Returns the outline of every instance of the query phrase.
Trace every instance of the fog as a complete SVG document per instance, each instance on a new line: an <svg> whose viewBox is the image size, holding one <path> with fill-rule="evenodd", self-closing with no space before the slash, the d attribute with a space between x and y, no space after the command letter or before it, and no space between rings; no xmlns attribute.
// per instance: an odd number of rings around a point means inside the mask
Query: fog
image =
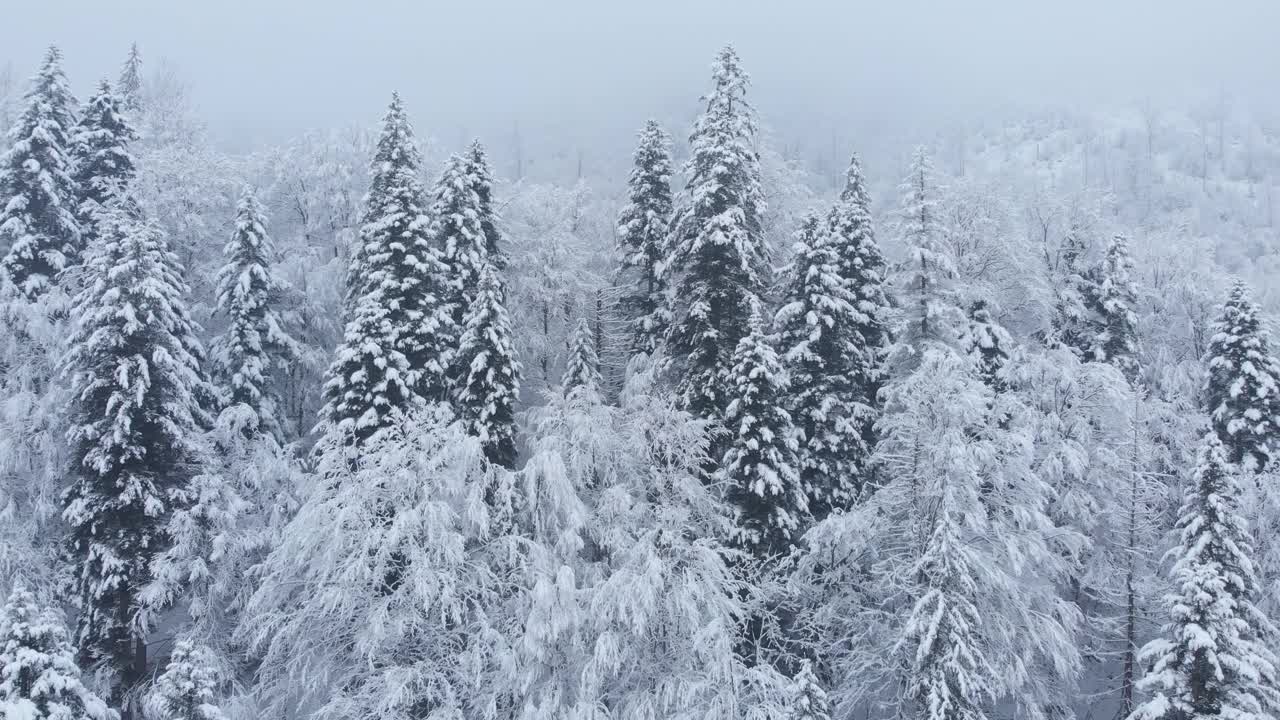
<svg viewBox="0 0 1280 720"><path fill-rule="evenodd" d="M833 126L899 122L1026 103L1078 106L1102 103L1196 98L1224 92L1251 105L1271 105L1280 64L1280 4L1270 0L1080 0L1054 3L1017 0L850 2L799 0L795 2L656 0L628 4L587 0L436 2L305 0L190 2L135 0L117 3L61 2L3 2L0 12L0 64L8 59L20 79L33 70L45 45L56 42L65 51L67 72L81 95L98 76L114 77L130 41L137 41L150 68L164 61L177 67L216 142L243 148L278 141L307 128L373 123L393 88L404 94L419 127L449 145L468 135L556 136L587 144L615 136L622 147L645 116L686 117L707 82L707 67L720 44L734 43L754 81L753 97L764 118L791 137L828 133Z"/></svg>

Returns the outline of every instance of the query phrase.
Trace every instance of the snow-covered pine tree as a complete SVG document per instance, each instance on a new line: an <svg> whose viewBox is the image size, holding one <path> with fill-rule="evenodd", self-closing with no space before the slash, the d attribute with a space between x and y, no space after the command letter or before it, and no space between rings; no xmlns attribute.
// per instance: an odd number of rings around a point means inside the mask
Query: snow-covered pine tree
<svg viewBox="0 0 1280 720"><path fill-rule="evenodd" d="M274 243L266 231L265 210L252 189L246 186L238 203L232 236L224 248L226 263L218 273L217 310L229 320L228 328L214 341L213 358L218 378L223 386L226 406L243 405L256 420L256 427L245 427L249 433L268 433L277 439L281 437L279 404L273 370L283 369L300 358L301 349L285 329L284 322L275 306L286 288L273 269L276 258Z"/></svg>
<svg viewBox="0 0 1280 720"><path fill-rule="evenodd" d="M505 305L505 289L497 269L486 263L481 270L478 294L473 304L468 308L457 352L457 367L462 369L454 395L455 409L470 434L480 439L486 458L491 462L508 469L515 468L516 454L514 412L519 393L520 366L515 356L510 321Z"/></svg>
<svg viewBox="0 0 1280 720"><path fill-rule="evenodd" d="M360 234L348 276L345 335L326 374L324 420L341 426L357 441L369 438L395 410L407 411L423 398L439 399L445 396L450 330L440 285L442 267L431 247L423 187L418 177L421 160L400 95L393 95L371 164L371 185L362 210Z"/></svg>
<svg viewBox="0 0 1280 720"><path fill-rule="evenodd" d="M150 580L150 560L167 546L166 523L191 476L199 456L198 435L210 422L198 399L212 393L201 371L202 349L197 339L198 329L185 308L187 288L163 233L153 224L137 219L124 207L129 201L114 201L99 216L100 237L86 257L87 281L75 300L76 327L65 364L73 393L70 482L63 499L76 601L80 607L78 642L86 662L104 662L115 677L117 694L142 677L146 670L145 630L135 623L138 590Z"/></svg>
<svg viewBox="0 0 1280 720"><path fill-rule="evenodd" d="M1094 336L1092 309L1097 306L1098 289L1094 269L1088 266L1088 247L1083 228L1074 223L1068 230L1057 253L1057 263L1052 269L1056 285L1052 321L1052 341L1068 348L1080 358L1092 358Z"/></svg>
<svg viewBox="0 0 1280 720"><path fill-rule="evenodd" d="M486 239L482 222L480 199L476 192L468 160L455 154L447 160L433 191L431 236L443 268L445 295L443 299L455 332L460 333L466 314L475 304L479 291L480 277L488 259ZM455 378L466 369L454 367L449 376Z"/></svg>
<svg viewBox="0 0 1280 720"><path fill-rule="evenodd" d="M854 308L857 313L856 338L863 354L862 365L858 370L857 379L868 402L874 404L880 385L880 360L889 343L888 322L890 306L885 293L887 267L876 238L870 210L870 198L859 158L855 153L851 158L846 174L845 186L827 218L828 230L826 240L836 255L839 274L854 294Z"/></svg>
<svg viewBox="0 0 1280 720"><path fill-rule="evenodd" d="M628 180L628 203L619 215L617 232L620 261L617 283L625 289L619 305L630 325L630 351L652 354L662 341L671 320L669 301L666 295L667 283L663 266L670 256L670 227L672 212L670 138L656 120L649 120L640 133L634 156L634 166Z"/></svg>
<svg viewBox="0 0 1280 720"><path fill-rule="evenodd" d="M979 300L971 303L968 313L968 322L961 339L961 348L972 359L983 382L997 394L1007 390L1007 384L1000 374L1009 359L1009 352L1013 346L1013 340L1005 328L993 318L985 301Z"/></svg>
<svg viewBox="0 0 1280 720"><path fill-rule="evenodd" d="M733 366L727 387L732 398L726 408L723 421L729 435L728 446L720 466L718 479L724 483L726 496L735 507L736 523L732 542L758 556L765 557L787 552L797 540L809 517L807 497L801 481L798 433L785 406L789 386L786 374L765 333L763 318L757 310L752 313L749 333L740 340L735 350Z"/></svg>
<svg viewBox="0 0 1280 720"><path fill-rule="evenodd" d="M596 349L593 330L586 318L579 318L573 336L569 355L561 384L565 393L571 393L579 389L598 392L601 387L601 379L598 354Z"/></svg>
<svg viewBox="0 0 1280 720"><path fill-rule="evenodd" d="M1137 342L1137 318L1135 312L1137 304L1137 291L1132 278L1133 262L1129 252L1127 239L1122 235L1115 235L1107 246L1101 271L1098 289L1097 306L1100 327L1095 335L1093 349L1094 359L1100 362L1109 362L1118 368L1132 381L1138 373Z"/></svg>
<svg viewBox="0 0 1280 720"><path fill-rule="evenodd" d="M1188 487L1177 526L1180 533L1179 544L1169 552L1174 559L1170 574L1176 589L1167 599L1171 620L1164 628L1165 636L1146 644L1141 656L1153 664L1139 685L1153 695L1130 716L1135 720L1163 720L1167 718L1273 718L1280 714L1280 675L1277 657L1267 643L1277 630L1253 603L1260 590L1253 568L1252 549L1240 507L1241 491L1220 440L1210 433L1199 450L1197 466Z"/></svg>
<svg viewBox="0 0 1280 720"><path fill-rule="evenodd" d="M663 265L673 270L672 324L668 332L668 349L680 376L677 391L682 406L699 418L720 419L731 398L730 380L734 354L738 341L750 333L750 315L765 287L769 254L760 224L765 205L761 187L759 155L755 147L756 125L753 108L745 100L748 79L733 48L724 47L713 67L714 90L705 98L706 110L698 117L690 139L691 155L685 169L688 182L673 223L674 245L671 260Z"/></svg>
<svg viewBox="0 0 1280 720"><path fill-rule="evenodd" d="M795 677L792 686L792 700L790 720L832 720L830 701L813 671L811 661L805 660Z"/></svg>
<svg viewBox="0 0 1280 720"><path fill-rule="evenodd" d="M489 261L501 271L505 269L508 261L503 246L501 231L498 226L499 219L493 204L493 177L484 147L478 139L472 142L468 149L466 157L466 169L470 185L479 202L478 210L480 223L485 240L485 247Z"/></svg>
<svg viewBox="0 0 1280 720"><path fill-rule="evenodd" d="M119 99L104 79L87 103L71 136L70 152L73 184L78 190L77 219L81 232L80 251L95 242L95 215L108 204L109 198L121 194L133 179L136 171L135 163L128 146L138 136L122 113Z"/></svg>
<svg viewBox="0 0 1280 720"><path fill-rule="evenodd" d="M939 189L928 150L922 145L913 152L910 169L900 188L902 195L895 219L895 229L906 249L906 257L897 269L897 283L904 314L897 335L897 350L891 358L889 370L893 372L910 371L918 361L921 347L929 342L955 346L957 332L963 327L963 314L956 305L953 286L956 273L954 254L939 226L937 206Z"/></svg>
<svg viewBox="0 0 1280 720"><path fill-rule="evenodd" d="M0 161L0 246L6 253L0 263L0 271L27 299L35 299L51 287L56 277L77 254L80 247L80 230L76 215L79 193L72 176L71 137L75 124L75 103L61 66L61 52L51 46L25 97L26 105L10 133L11 146Z"/></svg>
<svg viewBox="0 0 1280 720"><path fill-rule="evenodd" d="M56 611L38 606L33 593L18 586L10 594L0 614L0 716L9 720L114 720L117 716L103 701L82 683L80 671L62 619Z"/></svg>
<svg viewBox="0 0 1280 720"><path fill-rule="evenodd" d="M1209 375L1205 392L1206 404L1214 430L1223 444L1229 461L1254 472L1265 471L1280 452L1280 361L1270 352L1268 335L1260 320L1260 308L1251 300L1248 287L1238 279L1233 285L1214 325L1206 360Z"/></svg>
<svg viewBox="0 0 1280 720"><path fill-rule="evenodd" d="M131 46L127 57L122 67L117 84L121 100L122 107L131 114L136 122L142 109L143 102L142 59L140 51L135 41Z"/></svg>
<svg viewBox="0 0 1280 720"><path fill-rule="evenodd" d="M218 667L216 657L207 648L195 643L190 639L184 638L176 642L164 671L156 680L147 698L146 705L148 715L158 720L226 720L226 716L218 705L219 689L223 682L223 671Z"/></svg>
<svg viewBox="0 0 1280 720"><path fill-rule="evenodd" d="M792 260L781 272L784 280L783 303L775 318L779 351L790 377L790 392L781 398L801 434L800 475L812 516L819 519L853 501L864 484L870 450L868 439L874 415L865 382L875 377L879 348L865 348L860 328L871 319L858 309L858 298L851 281L840 274L841 260L836 248L850 249L849 244L835 242L829 235L835 231L811 214L798 229Z"/></svg>

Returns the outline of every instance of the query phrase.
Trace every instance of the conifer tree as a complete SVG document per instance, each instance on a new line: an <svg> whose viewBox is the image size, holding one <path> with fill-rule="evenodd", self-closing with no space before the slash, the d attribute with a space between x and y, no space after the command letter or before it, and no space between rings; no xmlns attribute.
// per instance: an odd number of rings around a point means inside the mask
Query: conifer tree
<svg viewBox="0 0 1280 720"><path fill-rule="evenodd" d="M666 294L667 282L662 268L670 254L670 226L672 212L670 138L655 120L649 120L641 132L634 156L634 166L628 179L628 203L620 213L617 231L620 262L618 282L626 289L619 303L630 324L630 351L652 354L661 342L670 324L671 316Z"/></svg>
<svg viewBox="0 0 1280 720"><path fill-rule="evenodd" d="M1223 444L1229 461L1255 472L1266 470L1280 450L1280 361L1270 352L1268 335L1260 320L1260 308L1250 299L1248 286L1237 280L1233 285L1213 329L1206 360L1209 375L1205 393L1206 403L1214 431Z"/></svg>
<svg viewBox="0 0 1280 720"><path fill-rule="evenodd" d="M444 273L445 293L444 303L447 307L452 322L459 333L466 314L476 301L479 291L480 277L488 259L487 241L482 222L482 210L468 159L455 155L448 159L433 191L432 218L432 234L435 248L439 251Z"/></svg>
<svg viewBox="0 0 1280 720"><path fill-rule="evenodd" d="M116 714L97 696L82 683L80 670L61 618L54 610L40 608L31 592L19 587L14 589L0 613L0 717L15 720L115 720Z"/></svg>
<svg viewBox="0 0 1280 720"><path fill-rule="evenodd" d="M567 394L579 389L598 391L601 385L598 354L595 345L594 333L586 318L580 318L577 323L561 385Z"/></svg>
<svg viewBox="0 0 1280 720"><path fill-rule="evenodd" d="M222 680L214 655L206 648L184 638L177 641L164 671L156 681L147 702L148 708L155 716L167 720L226 720L226 716L217 704L218 690Z"/></svg>
<svg viewBox="0 0 1280 720"><path fill-rule="evenodd" d="M841 275L841 259L837 254L838 245L831 237L832 230L812 214L801 224L792 261L782 270L785 286L783 305L775 317L780 352L790 376L790 392L782 398L801 434L801 478L812 514L819 518L854 501L864 481L870 449L867 443L874 414L867 395L867 381L874 377L878 348L865 348L860 326L877 322L857 309L858 297L851 281Z"/></svg>
<svg viewBox="0 0 1280 720"><path fill-rule="evenodd" d="M1066 234L1058 254L1058 281L1052 319L1053 339L1069 349L1080 358L1085 359L1092 357L1094 335L1091 309L1097 305L1098 290L1095 270L1086 265L1088 247L1081 228L1073 225Z"/></svg>
<svg viewBox="0 0 1280 720"><path fill-rule="evenodd" d="M732 47L722 49L713 68L714 89L706 98L706 111L697 119L690 141L692 154L684 170L689 178L684 198L673 222L675 247L669 264L674 273L673 318L668 334L668 349L681 375L676 394L683 408L704 419L721 418L731 398L730 384L734 350L739 340L750 333L750 313L765 287L768 252L760 225L764 204L760 181L760 162L755 146L756 125L753 111L745 98L748 79Z"/></svg>
<svg viewBox="0 0 1280 720"><path fill-rule="evenodd" d="M501 271L507 267L507 259L503 246L501 232L498 227L498 219L493 204L493 182L491 170L484 147L478 139L472 142L466 156L466 169L471 187L479 201L479 218L485 241L485 248L490 262Z"/></svg>
<svg viewBox="0 0 1280 720"><path fill-rule="evenodd" d="M213 357L220 380L226 391L225 403L229 406L244 405L254 417L254 427L245 426L247 432L268 434L280 439L279 404L272 376L273 368L282 368L300 357L300 347L285 331L283 320L274 306L285 287L272 268L276 260L274 244L265 229L265 211L252 189L245 187L239 200L233 233L223 250L227 263L218 274L217 309L230 322L226 330L215 342Z"/></svg>
<svg viewBox="0 0 1280 720"><path fill-rule="evenodd" d="M1277 658L1266 639L1274 636L1275 628L1254 604L1260 590L1253 566L1251 543L1240 510L1240 490L1220 440L1212 434L1206 437L1198 454L1198 463L1186 493L1177 525L1181 541L1170 553L1175 558L1170 575L1176 590L1167 598L1171 621L1164 628L1165 636L1148 643L1141 655L1153 663L1139 686L1152 692L1152 697L1132 714L1133 720L1162 720L1166 718L1275 718L1280 711L1280 675L1277 671Z"/></svg>
<svg viewBox="0 0 1280 720"><path fill-rule="evenodd" d="M421 160L402 101L397 93L389 105L371 165L371 184L362 213L360 235L347 281L346 324L343 340L327 373L323 418L349 432L355 440L364 440L386 423L391 412L409 409L423 398L442 399L445 395L449 342L452 335L440 285L443 268L430 245L423 187L418 177Z"/></svg>
<svg viewBox="0 0 1280 720"><path fill-rule="evenodd" d="M491 462L508 469L514 468L516 459L514 411L519 392L520 366L515 357L510 320L505 305L505 289L496 268L486 263L481 272L478 296L467 312L458 349L458 367L463 370L455 392L455 407L469 434L480 439L486 458Z"/></svg>
<svg viewBox="0 0 1280 720"><path fill-rule="evenodd" d="M1138 370L1136 316L1137 292L1132 279L1133 263L1129 252L1127 239L1121 235L1115 235L1107 247L1100 275L1097 303L1100 327L1095 335L1093 353L1095 361L1110 363L1118 368L1131 380L1135 378Z"/></svg>
<svg viewBox="0 0 1280 720"><path fill-rule="evenodd" d="M792 687L792 706L790 716L791 720L832 720L830 703L826 694L814 673L810 661L805 660L795 678Z"/></svg>
<svg viewBox="0 0 1280 720"><path fill-rule="evenodd" d="M732 399L726 409L724 422L730 436L728 449L720 466L720 472L736 514L735 543L760 557L785 552L798 538L801 529L808 517L807 497L801 483L798 434L784 405L789 388L787 377L775 352L765 335L763 321L757 313L753 313L750 332L740 340L734 354L734 364L729 386Z"/></svg>
<svg viewBox="0 0 1280 720"><path fill-rule="evenodd" d="M79 191L77 217L82 236L80 248L88 247L95 239L95 215L108 204L110 198L123 192L135 175L136 167L128 146L138 136L122 114L119 99L113 92L109 84L104 80L89 100L72 135L70 155L72 159L74 185Z"/></svg>
<svg viewBox="0 0 1280 720"><path fill-rule="evenodd" d="M992 317L985 301L979 300L971 303L968 315L969 321L961 341L962 349L972 359L983 382L996 393L1000 393L1007 389L1007 384L1000 374L1008 360L1013 341L1008 332Z"/></svg>
<svg viewBox="0 0 1280 720"><path fill-rule="evenodd" d="M854 155L846 172L846 184L828 217L828 233L826 238L836 257L839 274L854 294L854 309L858 313L857 336L863 355L857 378L868 401L874 403L879 387L879 362L890 340L886 324L890 306L885 293L887 267L876 239L870 211L870 198L858 156Z"/></svg>
<svg viewBox="0 0 1280 720"><path fill-rule="evenodd" d="M13 143L0 161L0 246L6 253L0 263L0 271L27 299L35 299L51 287L56 277L76 255L80 246L80 230L76 215L79 193L72 175L72 160L69 149L74 125L75 102L61 67L61 52L50 46L25 98L27 104L10 133Z"/></svg>
<svg viewBox="0 0 1280 720"><path fill-rule="evenodd" d="M955 303L953 283L956 273L953 251L939 227L937 203L938 185L927 148L920 146L914 151L908 175L900 186L902 196L896 216L896 230L907 250L906 256L898 269L898 288L904 310L903 321L898 333L898 357L891 358L891 364L898 370L913 368L918 361L921 345L939 342L953 347L964 321L963 315Z"/></svg>
<svg viewBox="0 0 1280 720"><path fill-rule="evenodd" d="M142 59L140 51L136 42L131 44L128 56L121 69L118 84L122 107L136 118L142 107L142 94L143 90L141 73Z"/></svg>
<svg viewBox="0 0 1280 720"><path fill-rule="evenodd" d="M64 495L64 518L69 526L69 554L73 561L74 595L80 607L78 639L82 656L88 662L104 661L116 677L117 693L141 677L146 670L145 631L134 622L138 592L150 579L150 560L167 546L166 521L183 495L198 458L197 436L210 421L197 399L211 392L201 373L201 347L184 299L188 291L164 235L155 225L136 219L118 201L100 215L101 236L87 257L88 282L75 301L77 326L66 362L74 397L71 432L71 483Z"/></svg>

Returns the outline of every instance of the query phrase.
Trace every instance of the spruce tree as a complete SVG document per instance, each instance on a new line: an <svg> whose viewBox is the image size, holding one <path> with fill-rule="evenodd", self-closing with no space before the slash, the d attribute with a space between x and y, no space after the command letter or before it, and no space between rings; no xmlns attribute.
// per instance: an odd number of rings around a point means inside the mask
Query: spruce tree
<svg viewBox="0 0 1280 720"><path fill-rule="evenodd" d="M110 198L123 192L132 180L137 170L128 147L138 136L121 112L120 101L104 79L86 105L72 136L70 153L74 169L73 180L79 191L77 216L82 235L81 249L94 242L96 213L106 206Z"/></svg>
<svg viewBox="0 0 1280 720"><path fill-rule="evenodd" d="M968 314L969 321L961 340L962 349L972 359L983 382L997 394L1007 390L1007 384L1001 373L1008 360L1013 341L1008 332L992 317L985 301L979 300L971 303Z"/></svg>
<svg viewBox="0 0 1280 720"><path fill-rule="evenodd" d="M80 608L78 642L86 662L104 662L116 677L117 693L142 677L146 669L145 630L135 623L139 590L151 580L150 560L170 543L165 529L170 515L184 494L198 458L197 436L209 421L197 398L211 392L201 373L201 351L196 327L184 305L188 290L180 277L178 262L159 228L136 218L118 202L99 215L101 235L87 257L87 283L74 302L77 324L66 363L74 399L72 411L70 485L64 493L64 518L69 526L69 553L73 562L74 594Z"/></svg>
<svg viewBox="0 0 1280 720"><path fill-rule="evenodd" d="M389 106L371 165L371 185L362 211L360 235L347 280L346 327L325 381L323 417L359 442L386 424L391 413L416 405L423 398L435 400L445 397L449 342L453 335L443 301L442 266L430 245L424 191L418 176L421 160L401 98L396 93Z"/></svg>
<svg viewBox="0 0 1280 720"><path fill-rule="evenodd" d="M1185 496L1178 525L1180 543L1170 552L1174 559L1170 577L1176 589L1167 599L1171 620L1164 628L1164 636L1147 644L1141 656L1153 663L1139 686L1152 692L1152 697L1132 714L1133 720L1162 720L1169 718L1273 718L1280 714L1280 675L1277 671L1277 658L1267 642L1276 630L1253 603L1261 591L1253 567L1251 544L1240 509L1241 492L1220 440L1210 433L1199 450L1198 463Z"/></svg>
<svg viewBox="0 0 1280 720"><path fill-rule="evenodd" d="M1110 363L1119 369L1132 381L1138 372L1136 319L1137 291L1132 280L1133 264L1128 248L1127 238L1117 234L1107 246L1098 287L1097 307L1099 318L1099 328L1094 337L1093 355L1096 361Z"/></svg>
<svg viewBox="0 0 1280 720"><path fill-rule="evenodd" d="M1236 280L1215 324L1206 359L1208 378L1205 394L1207 408L1214 430L1224 446L1229 461L1257 473L1267 469L1280 451L1280 361L1270 352L1268 335L1260 320L1260 307L1250 300L1248 286Z"/></svg>
<svg viewBox="0 0 1280 720"><path fill-rule="evenodd" d="M79 193L72 176L71 137L75 124L74 115L75 102L61 67L61 55L57 47L50 46L25 98L27 104L10 133L12 145L0 161L0 246L6 253L0 263L0 271L27 299L35 299L51 287L56 277L77 254L80 246L80 229L76 217Z"/></svg>
<svg viewBox="0 0 1280 720"><path fill-rule="evenodd" d="M857 336L863 355L857 378L868 401L874 403L880 384L878 365L890 340L886 324L890 308L884 289L887 267L875 236L870 209L870 198L858 156L854 155L846 172L846 184L828 217L828 233L826 237L836 257L839 274L854 294L854 309L858 313Z"/></svg>
<svg viewBox="0 0 1280 720"><path fill-rule="evenodd" d="M184 638L177 641L164 671L156 680L147 701L148 709L157 717L167 720L227 720L217 703L219 687L222 683L222 675L216 664L216 659L211 651Z"/></svg>
<svg viewBox="0 0 1280 720"><path fill-rule="evenodd" d="M80 670L75 661L74 651L61 618L53 609L40 608L31 592L19 587L14 589L0 613L0 717L13 720L115 720L116 716L105 703L82 683Z"/></svg>
<svg viewBox="0 0 1280 720"><path fill-rule="evenodd" d="M721 419L730 400L733 353L739 341L750 333L750 314L765 288L768 254L760 223L764 205L760 179L760 161L755 147L756 125L753 111L745 98L748 79L733 48L721 50L713 69L714 89L706 98L706 111L697 119L690 141L692 154L685 168L688 179L684 201L673 222L675 247L669 264L674 273L673 315L667 346L681 377L676 390L680 405L701 419Z"/></svg>
<svg viewBox="0 0 1280 720"><path fill-rule="evenodd" d="M620 306L630 325L630 351L652 354L660 344L670 324L671 314L666 294L667 284L662 267L670 255L670 226L672 212L670 138L656 121L650 119L641 132L634 156L634 167L628 179L628 203L619 215L617 232L620 261L617 283L624 288Z"/></svg>
<svg viewBox="0 0 1280 720"><path fill-rule="evenodd" d="M832 716L830 703L826 694L814 673L810 661L805 660L795 678L792 685L792 700L790 720L831 720Z"/></svg>
<svg viewBox="0 0 1280 720"><path fill-rule="evenodd" d="M1081 228L1073 225L1069 230L1058 253L1057 286L1052 319L1053 341L1066 347L1078 357L1085 359L1092 358L1095 322L1090 310L1097 306L1098 290L1095 270L1087 265L1088 246Z"/></svg>
<svg viewBox="0 0 1280 720"><path fill-rule="evenodd" d="M956 270L953 251L940 229L938 219L938 186L931 159L926 148L919 146L913 153L909 173L900 186L902 195L896 217L896 231L907 250L906 256L898 268L898 289L904 311L897 344L899 351L892 360L893 368L900 371L912 369L919 360L921 347L929 342L955 346L957 333L963 324L963 315L955 304L954 285Z"/></svg>
<svg viewBox="0 0 1280 720"><path fill-rule="evenodd" d="M275 306L285 286L272 270L276 259L274 244L265 229L265 211L251 188L245 187L238 203L234 229L224 251L227 262L218 274L217 311L229 320L228 329L214 342L213 357L218 377L226 393L225 404L229 406L244 406L251 414L254 421L244 429L253 434L266 433L280 439L279 404L272 372L300 358L300 347L284 330L284 323Z"/></svg>
<svg viewBox="0 0 1280 720"><path fill-rule="evenodd" d="M448 159L433 191L432 218L432 235L435 249L440 253L445 287L444 303L448 310L453 325L459 333L466 314L476 301L479 291L480 277L488 260L487 241L482 223L482 209L467 159L454 155Z"/></svg>
<svg viewBox="0 0 1280 720"><path fill-rule="evenodd" d="M790 392L782 398L801 434L801 478L812 514L820 519L835 509L846 507L855 499L865 480L869 455L868 437L874 417L866 382L874 377L878 348L866 348L859 329L879 322L859 311L857 294L851 281L840 274L841 258L837 253L838 244L831 238L833 229L811 214L798 231L792 261L781 271L785 284L783 303L775 318L780 352L790 375Z"/></svg>
<svg viewBox="0 0 1280 720"><path fill-rule="evenodd" d="M131 46L128 56L121 69L118 86L123 108L134 116L135 121L142 108L142 96L143 88L141 72L142 62L141 54L136 41Z"/></svg>
<svg viewBox="0 0 1280 720"><path fill-rule="evenodd" d="M515 468L516 455L514 411L519 392L520 367L515 357L511 324L505 305L505 289L496 268L487 264L482 268L478 295L466 315L458 350L458 366L463 370L455 391L455 407L470 435L479 438L486 457L491 462L508 469Z"/></svg>
<svg viewBox="0 0 1280 720"><path fill-rule="evenodd" d="M570 351L562 381L562 387L567 395L578 389L584 389L597 392L601 386L601 379L598 354L595 345L594 333L586 318L579 318L571 342Z"/></svg>
<svg viewBox="0 0 1280 720"><path fill-rule="evenodd" d="M485 149L479 140L474 140L468 149L466 157L466 169L470 185L479 202L479 218L485 241L485 247L490 263L500 270L504 270L507 265L507 258L503 249L501 233L498 227L498 219L493 204L493 183L492 174Z"/></svg>
<svg viewBox="0 0 1280 720"><path fill-rule="evenodd" d="M789 389L787 377L775 352L765 335L763 321L757 313L753 313L750 332L739 341L733 357L734 363L728 386L733 398L726 409L724 423L729 435L729 445L720 467L720 477L736 513L735 543L759 557L785 552L796 542L808 516L807 496L801 482L798 434L784 405Z"/></svg>

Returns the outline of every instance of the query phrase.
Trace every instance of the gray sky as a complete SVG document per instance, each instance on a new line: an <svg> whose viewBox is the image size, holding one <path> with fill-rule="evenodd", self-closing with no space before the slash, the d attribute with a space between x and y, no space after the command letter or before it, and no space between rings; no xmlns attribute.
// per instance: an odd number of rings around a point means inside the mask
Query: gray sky
<svg viewBox="0 0 1280 720"><path fill-rule="evenodd" d="M517 120L525 134L551 130L569 135L630 132L647 116L685 112L706 86L708 65L719 45L734 42L754 80L756 104L766 118L813 118L814 128L905 108L982 107L985 103L1115 101L1212 92L1221 86L1244 101L1271 102L1280 86L1280 3L1275 0L867 0L757 0L466 0L459 2L368 0L120 0L116 2L0 0L0 61L11 60L19 77L28 75L48 42L62 46L73 85L81 95L97 76L114 76L130 41L136 40L151 66L164 57L178 65L215 138L243 146L283 138L302 129L376 121L392 88L403 92L419 127L450 143L467 134L507 132Z"/></svg>

